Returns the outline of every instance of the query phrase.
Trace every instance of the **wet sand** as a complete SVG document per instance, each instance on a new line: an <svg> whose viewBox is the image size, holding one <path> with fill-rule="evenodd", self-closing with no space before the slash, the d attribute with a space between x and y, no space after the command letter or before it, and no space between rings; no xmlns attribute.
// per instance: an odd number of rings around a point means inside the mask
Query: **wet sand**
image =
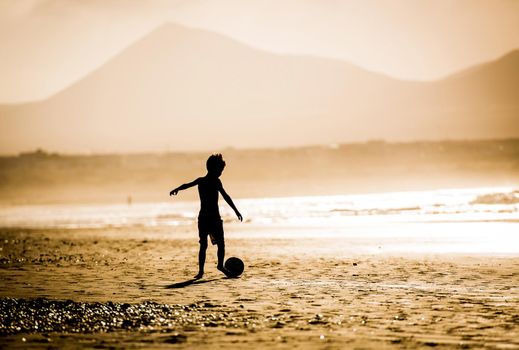
<svg viewBox="0 0 519 350"><path fill-rule="evenodd" d="M519 349L519 260L518 256L435 254L355 253L349 238L283 239L269 238L239 239L227 238L227 256L239 256L245 260L246 271L239 279L229 279L216 270L216 247L209 247L204 279L194 282L190 279L197 273L197 238L185 232L173 233L156 229L67 230L0 230L0 348L167 348L172 347L225 348L359 348L452 348Z"/></svg>

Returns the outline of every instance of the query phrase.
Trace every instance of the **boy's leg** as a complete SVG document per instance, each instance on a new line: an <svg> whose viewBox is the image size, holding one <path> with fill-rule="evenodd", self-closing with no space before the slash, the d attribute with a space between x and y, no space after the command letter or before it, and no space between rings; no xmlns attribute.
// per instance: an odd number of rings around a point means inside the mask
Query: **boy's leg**
<svg viewBox="0 0 519 350"><path fill-rule="evenodd" d="M215 224L214 230L214 234L217 241L217 256L218 260L217 269L221 271L225 274L227 275L228 273L224 266L225 250L225 244L223 226L223 222L222 220L218 220Z"/></svg>
<svg viewBox="0 0 519 350"><path fill-rule="evenodd" d="M228 278L230 276L229 272L224 266L225 248L225 244L223 240L217 243L218 251L217 249L218 262L217 269L224 273Z"/></svg>
<svg viewBox="0 0 519 350"><path fill-rule="evenodd" d="M219 241L217 244L217 251L218 263L217 268L221 270L221 268L222 270L224 265L225 249L225 244L223 241Z"/></svg>
<svg viewBox="0 0 519 350"><path fill-rule="evenodd" d="M198 221L199 241L200 245L199 250L199 254L198 258L199 262L199 273L195 276L195 280L196 279L202 278L202 277L204 273L204 268L206 257L206 252L208 245L207 229L205 226L203 221L199 219Z"/></svg>
<svg viewBox="0 0 519 350"><path fill-rule="evenodd" d="M199 262L199 273L194 277L198 279L202 277L204 273L204 268L206 257L206 252L208 245L206 239L205 241L201 239L200 242L199 254L198 258Z"/></svg>

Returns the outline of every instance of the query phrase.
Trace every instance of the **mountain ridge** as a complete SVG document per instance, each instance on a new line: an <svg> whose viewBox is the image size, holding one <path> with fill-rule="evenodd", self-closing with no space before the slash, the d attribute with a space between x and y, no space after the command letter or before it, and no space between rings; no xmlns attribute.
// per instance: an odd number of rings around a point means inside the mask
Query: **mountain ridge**
<svg viewBox="0 0 519 350"><path fill-rule="evenodd" d="M220 33L186 25L182 25L172 22L165 22L145 34L115 54L106 59L103 63L94 69L48 96L44 98L11 103L9 102L0 102L0 106L17 106L41 102L45 101L52 98L64 90L81 81L89 75L93 74L100 68L122 53L126 50L153 33L159 30L163 27L174 26L188 28L192 30L209 32L248 47L255 50L266 52L273 55L297 58L308 58L323 59L331 61L335 61L349 64L367 72L379 75L396 81L418 83L439 82L479 68L488 64L491 64L504 59L510 56L519 56L519 48L507 52L499 56L494 59L482 62L445 75L439 78L430 80L412 79L402 79L380 71L369 69L344 59L329 57L323 55L283 53L279 53L259 48L237 39Z"/></svg>
<svg viewBox="0 0 519 350"><path fill-rule="evenodd" d="M138 150L193 149L258 146L257 134L269 145L284 146L313 143L332 143L381 138L399 140L407 138L450 138L513 137L519 134L515 119L518 107L514 94L519 78L519 73L500 82L499 96L488 89L488 85L494 85L493 76L478 77L481 67L464 74L433 82L402 81L361 68L347 62L310 56L279 55L260 50L219 34L167 23L156 29L127 48L83 79L46 100L19 105L0 105L0 125L4 131L0 151L13 151L17 142L19 152L41 147L53 150L133 151ZM494 62L493 67L512 60L511 67L519 67L518 54L514 53ZM467 132L461 130L472 112L476 124ZM461 111L450 126L447 120L452 111ZM501 119L503 127L492 123L489 112ZM249 128L237 129L241 117ZM153 141L143 141L143 135L152 135ZM213 130L220 130L221 138L214 138ZM166 130L179 138L172 140ZM31 125L37 129L27 129L24 125Z"/></svg>

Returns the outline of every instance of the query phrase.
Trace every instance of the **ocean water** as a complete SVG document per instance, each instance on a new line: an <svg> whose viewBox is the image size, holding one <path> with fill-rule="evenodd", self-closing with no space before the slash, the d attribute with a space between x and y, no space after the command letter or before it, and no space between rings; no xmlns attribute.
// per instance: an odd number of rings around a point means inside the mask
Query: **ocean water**
<svg viewBox="0 0 519 350"><path fill-rule="evenodd" d="M239 223L228 205L220 198L220 207L226 230L233 238L259 238L263 237L320 239L339 237L361 240L372 240L371 251L375 251L378 243L385 242L385 250L391 245L401 250L436 252L479 252L519 254L519 188L475 188L471 189L454 189L349 195L240 199L235 199L235 203L243 215L245 222ZM166 202L152 203L85 205L52 205L8 206L0 207L0 227L9 228L82 229L98 229L125 228L145 231L151 228L171 233L171 237L181 237L183 232L196 232L196 219L200 204L195 201L183 201L181 194Z"/></svg>
<svg viewBox="0 0 519 350"><path fill-rule="evenodd" d="M452 189L429 191L378 193L355 195L290 197L243 199L235 199L235 203L243 214L246 224L285 226L300 226L337 227L361 224L403 222L444 222L519 221L519 189L511 188L478 188L474 189ZM181 194L166 202L125 204L89 204L0 206L0 227L35 228L91 228L139 226L143 227L172 226L189 226L195 223L199 208L198 201L183 201ZM222 217L225 222L235 221L234 213L220 197L220 208Z"/></svg>

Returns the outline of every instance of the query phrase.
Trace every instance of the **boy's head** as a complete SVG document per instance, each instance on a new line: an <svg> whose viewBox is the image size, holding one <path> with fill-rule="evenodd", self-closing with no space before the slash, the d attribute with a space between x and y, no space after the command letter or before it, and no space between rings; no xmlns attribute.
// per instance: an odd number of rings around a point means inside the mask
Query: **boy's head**
<svg viewBox="0 0 519 350"><path fill-rule="evenodd" d="M226 164L221 154L213 154L208 158L206 163L206 167L209 173L214 175L219 176L221 175L224 169Z"/></svg>

